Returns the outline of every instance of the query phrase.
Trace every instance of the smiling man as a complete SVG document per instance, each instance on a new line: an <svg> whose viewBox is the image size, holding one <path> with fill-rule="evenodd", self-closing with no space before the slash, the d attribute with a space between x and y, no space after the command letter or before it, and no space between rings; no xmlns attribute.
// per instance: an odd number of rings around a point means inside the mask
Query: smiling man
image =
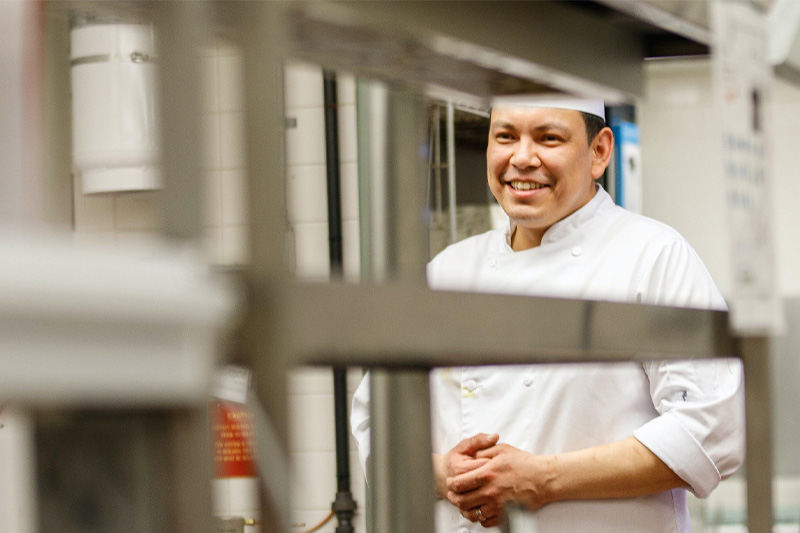
<svg viewBox="0 0 800 533"><path fill-rule="evenodd" d="M744 450L742 372L736 360L442 368L431 373L434 467L438 496L437 533L484 531L499 526L506 503L515 501L536 512L539 533L688 532L687 488L703 498L741 465ZM494 102L487 151L487 175L490 189L510 219L509 228L472 237L448 247L428 264L428 282L435 289L621 301L722 310L726 304L703 264L689 244L671 228L618 207L595 181L604 174L613 150L613 135L604 123L603 102L594 100L511 98ZM369 400L366 379L354 396L351 422L363 463L369 454ZM496 318L524 329L536 316L502 316Z"/></svg>

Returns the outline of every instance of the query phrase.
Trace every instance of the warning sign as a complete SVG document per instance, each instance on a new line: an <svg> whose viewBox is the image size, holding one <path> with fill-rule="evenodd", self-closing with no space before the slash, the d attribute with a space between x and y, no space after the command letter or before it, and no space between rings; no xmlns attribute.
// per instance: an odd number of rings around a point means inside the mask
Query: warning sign
<svg viewBox="0 0 800 533"><path fill-rule="evenodd" d="M242 477L256 477L252 444L253 438L253 431L252 414L242 405L233 404L214 400L211 404L211 414L215 475L219 478Z"/></svg>

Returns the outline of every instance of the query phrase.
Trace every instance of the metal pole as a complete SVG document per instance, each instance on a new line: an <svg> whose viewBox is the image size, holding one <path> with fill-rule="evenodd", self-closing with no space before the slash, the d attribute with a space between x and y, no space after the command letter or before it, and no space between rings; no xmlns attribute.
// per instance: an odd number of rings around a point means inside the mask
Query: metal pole
<svg viewBox="0 0 800 533"><path fill-rule="evenodd" d="M270 425L274 430L273 449L268 452L271 456L287 457L288 433L286 374L291 354L286 345L285 331L280 326L281 313L291 304L282 297L281 288L288 279L288 245L286 231L285 174L284 156L285 130L283 63L287 46L286 2L238 2L225 5L237 13L244 56L244 80L246 116L247 188L249 219L249 248L250 260L245 271L250 297L242 331L244 355L254 373L254 389ZM288 486L280 493L265 490L262 494L262 532L284 531L290 511ZM270 472L260 472L261 476L268 476Z"/></svg>
<svg viewBox="0 0 800 533"><path fill-rule="evenodd" d="M335 72L325 70L324 74L325 134L328 213L329 254L332 281L343 277L343 256L339 150L337 80ZM349 438L347 418L347 367L335 366L332 371L333 375L337 492L332 507L337 516L337 533L353 533L352 519L356 506L352 496L350 485Z"/></svg>
<svg viewBox="0 0 800 533"><path fill-rule="evenodd" d="M457 219L456 180L455 141L454 107L453 102L447 102L447 146L448 168L448 199L450 222L450 240L451 244L456 242L457 238Z"/></svg>
<svg viewBox="0 0 800 533"><path fill-rule="evenodd" d="M387 229L387 167L387 119L386 114L388 93L386 85L380 82L358 79L356 88L357 110L357 142L358 146L359 204L360 262L362 279L378 282L386 278L388 270Z"/></svg>
<svg viewBox="0 0 800 533"><path fill-rule="evenodd" d="M25 79L24 64L26 41L27 30L26 19L31 6L21 0L0 3L0 30L4 36L0 48L0 95L3 99L4 104L0 110L0 193L0 224L6 229L12 228L16 230L23 228L31 210L30 198L26 196L25 178L33 178L25 175L26 165L23 145L30 148L25 142ZM39 100L34 95L37 105Z"/></svg>
<svg viewBox="0 0 800 533"><path fill-rule="evenodd" d="M427 369L388 372L376 369L371 372L371 450L369 470L370 475L371 531L401 533L432 532L434 525L433 505L435 501L431 449L429 385ZM422 219L425 176L425 162L423 157L425 115L422 102L409 95L391 91L387 100L388 129L387 154L388 191L393 202L389 207L388 247L390 252L389 266L395 278L411 283L424 284L424 268L428 255L426 227Z"/></svg>
<svg viewBox="0 0 800 533"><path fill-rule="evenodd" d="M371 533L414 533L434 531L434 518L433 509L435 497L432 473L430 434L430 410L428 372L424 370L403 370L397 371L373 370L370 374L371 406L371 453L368 471L370 475Z"/></svg>
<svg viewBox="0 0 800 533"><path fill-rule="evenodd" d="M746 427L746 438L747 520L748 532L753 533L771 533L773 524L772 493L772 447L770 365L770 345L768 337L750 337L741 339L741 354L744 366L745 377Z"/></svg>
<svg viewBox="0 0 800 533"><path fill-rule="evenodd" d="M434 165L435 187L435 208L437 217L442 214L442 179L441 172L442 168L441 149L441 110L439 105L435 105L433 111L433 143L431 147L434 152Z"/></svg>
<svg viewBox="0 0 800 533"><path fill-rule="evenodd" d="M199 242L202 230L202 188L200 98L197 88L200 84L200 50L204 38L211 34L207 30L208 13L204 3L182 2L155 3L154 19L160 43L162 139L162 164L164 180L164 233L180 241ZM172 411L167 414L170 473L168 505L169 529L177 533L187 533L211 530L211 456L210 435L205 404Z"/></svg>
<svg viewBox="0 0 800 533"><path fill-rule="evenodd" d="M208 30L208 5L203 2L166 2L155 4L155 20L159 43L159 53L161 94L163 199L162 210L165 234L180 241L200 241L202 231L203 193L202 167L203 153L200 91L196 90L201 83L200 49L210 34Z"/></svg>

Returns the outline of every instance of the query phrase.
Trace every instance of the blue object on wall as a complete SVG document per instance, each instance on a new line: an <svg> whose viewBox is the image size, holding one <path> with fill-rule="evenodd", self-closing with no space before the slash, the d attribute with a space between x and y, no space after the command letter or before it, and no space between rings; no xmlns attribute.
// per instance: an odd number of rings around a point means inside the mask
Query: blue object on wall
<svg viewBox="0 0 800 533"><path fill-rule="evenodd" d="M634 212L641 213L642 209L642 188L640 131L637 124L625 121L615 121L610 125L615 138L614 159L614 187L616 203Z"/></svg>

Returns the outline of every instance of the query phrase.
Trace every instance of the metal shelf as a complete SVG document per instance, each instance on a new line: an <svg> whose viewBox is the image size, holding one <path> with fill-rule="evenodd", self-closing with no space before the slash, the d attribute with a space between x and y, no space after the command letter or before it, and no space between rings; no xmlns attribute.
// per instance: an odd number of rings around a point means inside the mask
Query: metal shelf
<svg viewBox="0 0 800 533"><path fill-rule="evenodd" d="M342 364L383 368L545 363L554 362L690 359L712 357L736 357L739 349L728 333L727 312L594 301L435 291L414 285L392 284L384 286L356 285L303 285L288 290L282 295L290 304L280 319L284 330L288 332L296 364ZM498 316L535 317L520 329L516 323L498 321ZM309 324L313 325L313 334L308 334ZM332 309L344 310L333 314Z"/></svg>
<svg viewBox="0 0 800 533"><path fill-rule="evenodd" d="M643 92L642 59L648 56L707 53L708 29L646 2L501 2L489 0L475 2L432 1L370 2L349 1L296 3L288 10L290 53L319 64L349 70L364 76L397 82L418 89L433 85L446 88L473 98L516 92L565 91L598 95L611 102L624 101Z"/></svg>

